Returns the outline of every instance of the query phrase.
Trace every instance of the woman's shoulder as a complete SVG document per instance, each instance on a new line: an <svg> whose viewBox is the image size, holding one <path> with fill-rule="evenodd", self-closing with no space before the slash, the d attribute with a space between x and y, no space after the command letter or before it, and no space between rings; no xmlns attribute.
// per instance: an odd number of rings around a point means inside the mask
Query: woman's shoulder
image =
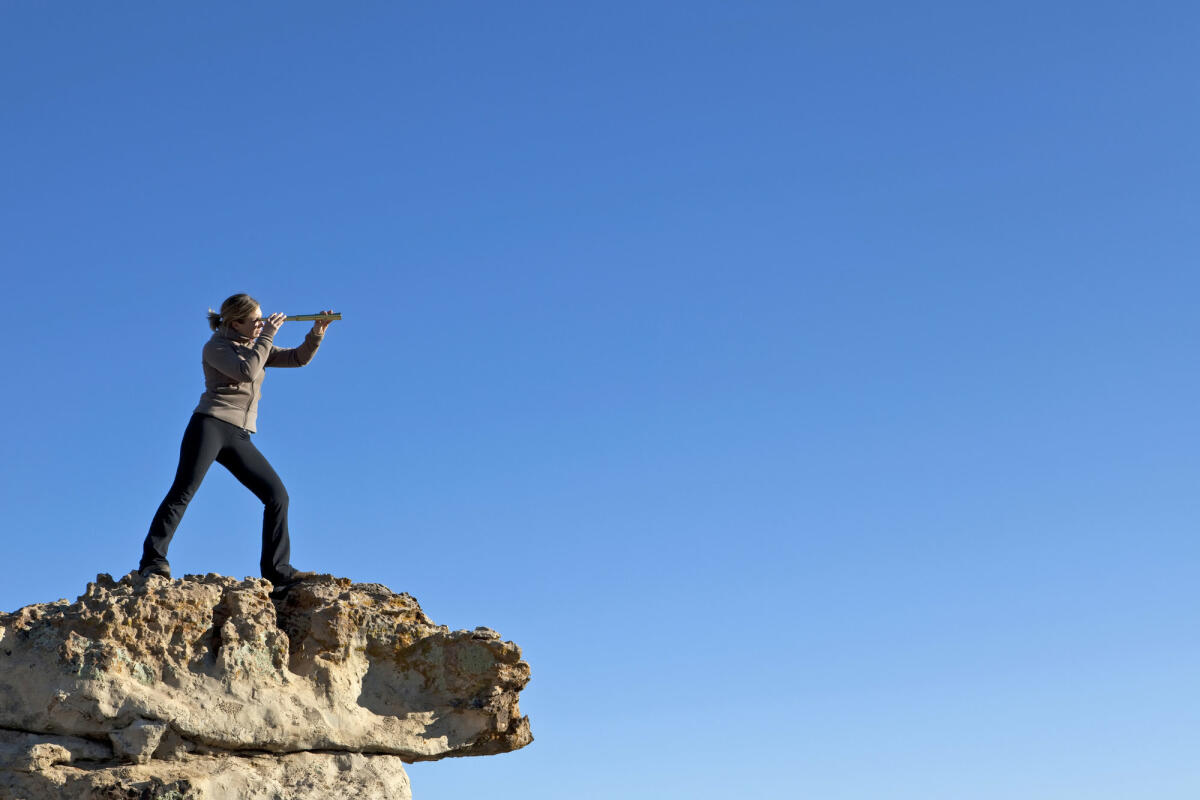
<svg viewBox="0 0 1200 800"><path fill-rule="evenodd" d="M206 355L217 352L237 352L238 346L238 342L219 331L213 333L210 337L204 344L202 348L202 354Z"/></svg>

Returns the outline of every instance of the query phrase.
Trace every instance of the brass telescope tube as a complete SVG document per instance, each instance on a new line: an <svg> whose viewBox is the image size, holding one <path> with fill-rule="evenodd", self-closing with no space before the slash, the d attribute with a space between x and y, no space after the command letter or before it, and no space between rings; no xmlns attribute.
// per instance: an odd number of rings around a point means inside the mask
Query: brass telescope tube
<svg viewBox="0 0 1200 800"><path fill-rule="evenodd" d="M335 312L327 314L313 314L287 315L286 321L312 321L341 320L342 316L340 312Z"/></svg>

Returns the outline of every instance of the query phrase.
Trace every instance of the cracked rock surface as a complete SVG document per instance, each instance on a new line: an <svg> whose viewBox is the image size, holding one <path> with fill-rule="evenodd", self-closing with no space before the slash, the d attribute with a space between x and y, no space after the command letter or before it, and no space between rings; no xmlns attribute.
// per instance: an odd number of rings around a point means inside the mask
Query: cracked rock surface
<svg viewBox="0 0 1200 800"><path fill-rule="evenodd" d="M273 601L267 581L207 575L173 580L132 574L118 581L101 574L77 600L34 605L0 616L0 799L75 798L161 800L251 798L411 797L403 762L503 753L532 742L528 719L520 715L517 696L531 675L518 647L487 628L456 632L432 623L412 596L327 575L306 580Z"/></svg>

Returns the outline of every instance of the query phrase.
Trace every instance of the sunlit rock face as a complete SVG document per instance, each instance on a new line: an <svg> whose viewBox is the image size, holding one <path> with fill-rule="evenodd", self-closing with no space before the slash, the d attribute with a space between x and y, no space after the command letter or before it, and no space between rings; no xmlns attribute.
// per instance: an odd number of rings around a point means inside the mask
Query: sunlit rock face
<svg viewBox="0 0 1200 800"><path fill-rule="evenodd" d="M456 632L432 623L412 596L331 576L308 579L273 599L267 581L207 575L171 580L131 575L119 581L102 574L77 601L34 605L0 616L0 798L257 798L411 797L403 762L504 753L532 742L528 719L520 715L517 696L531 675L518 647L487 628Z"/></svg>

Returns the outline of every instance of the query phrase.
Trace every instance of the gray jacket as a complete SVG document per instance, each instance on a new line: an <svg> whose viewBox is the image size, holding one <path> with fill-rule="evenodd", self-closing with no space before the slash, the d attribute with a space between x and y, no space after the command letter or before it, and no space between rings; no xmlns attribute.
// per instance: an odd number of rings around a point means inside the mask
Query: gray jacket
<svg viewBox="0 0 1200 800"><path fill-rule="evenodd" d="M272 334L265 332L253 340L243 338L226 325L222 325L203 347L202 360L206 388L194 412L214 417L245 429L252 433L256 431L257 408L266 367L299 367L308 364L320 345L323 336L310 331L298 348L281 348L273 345Z"/></svg>

